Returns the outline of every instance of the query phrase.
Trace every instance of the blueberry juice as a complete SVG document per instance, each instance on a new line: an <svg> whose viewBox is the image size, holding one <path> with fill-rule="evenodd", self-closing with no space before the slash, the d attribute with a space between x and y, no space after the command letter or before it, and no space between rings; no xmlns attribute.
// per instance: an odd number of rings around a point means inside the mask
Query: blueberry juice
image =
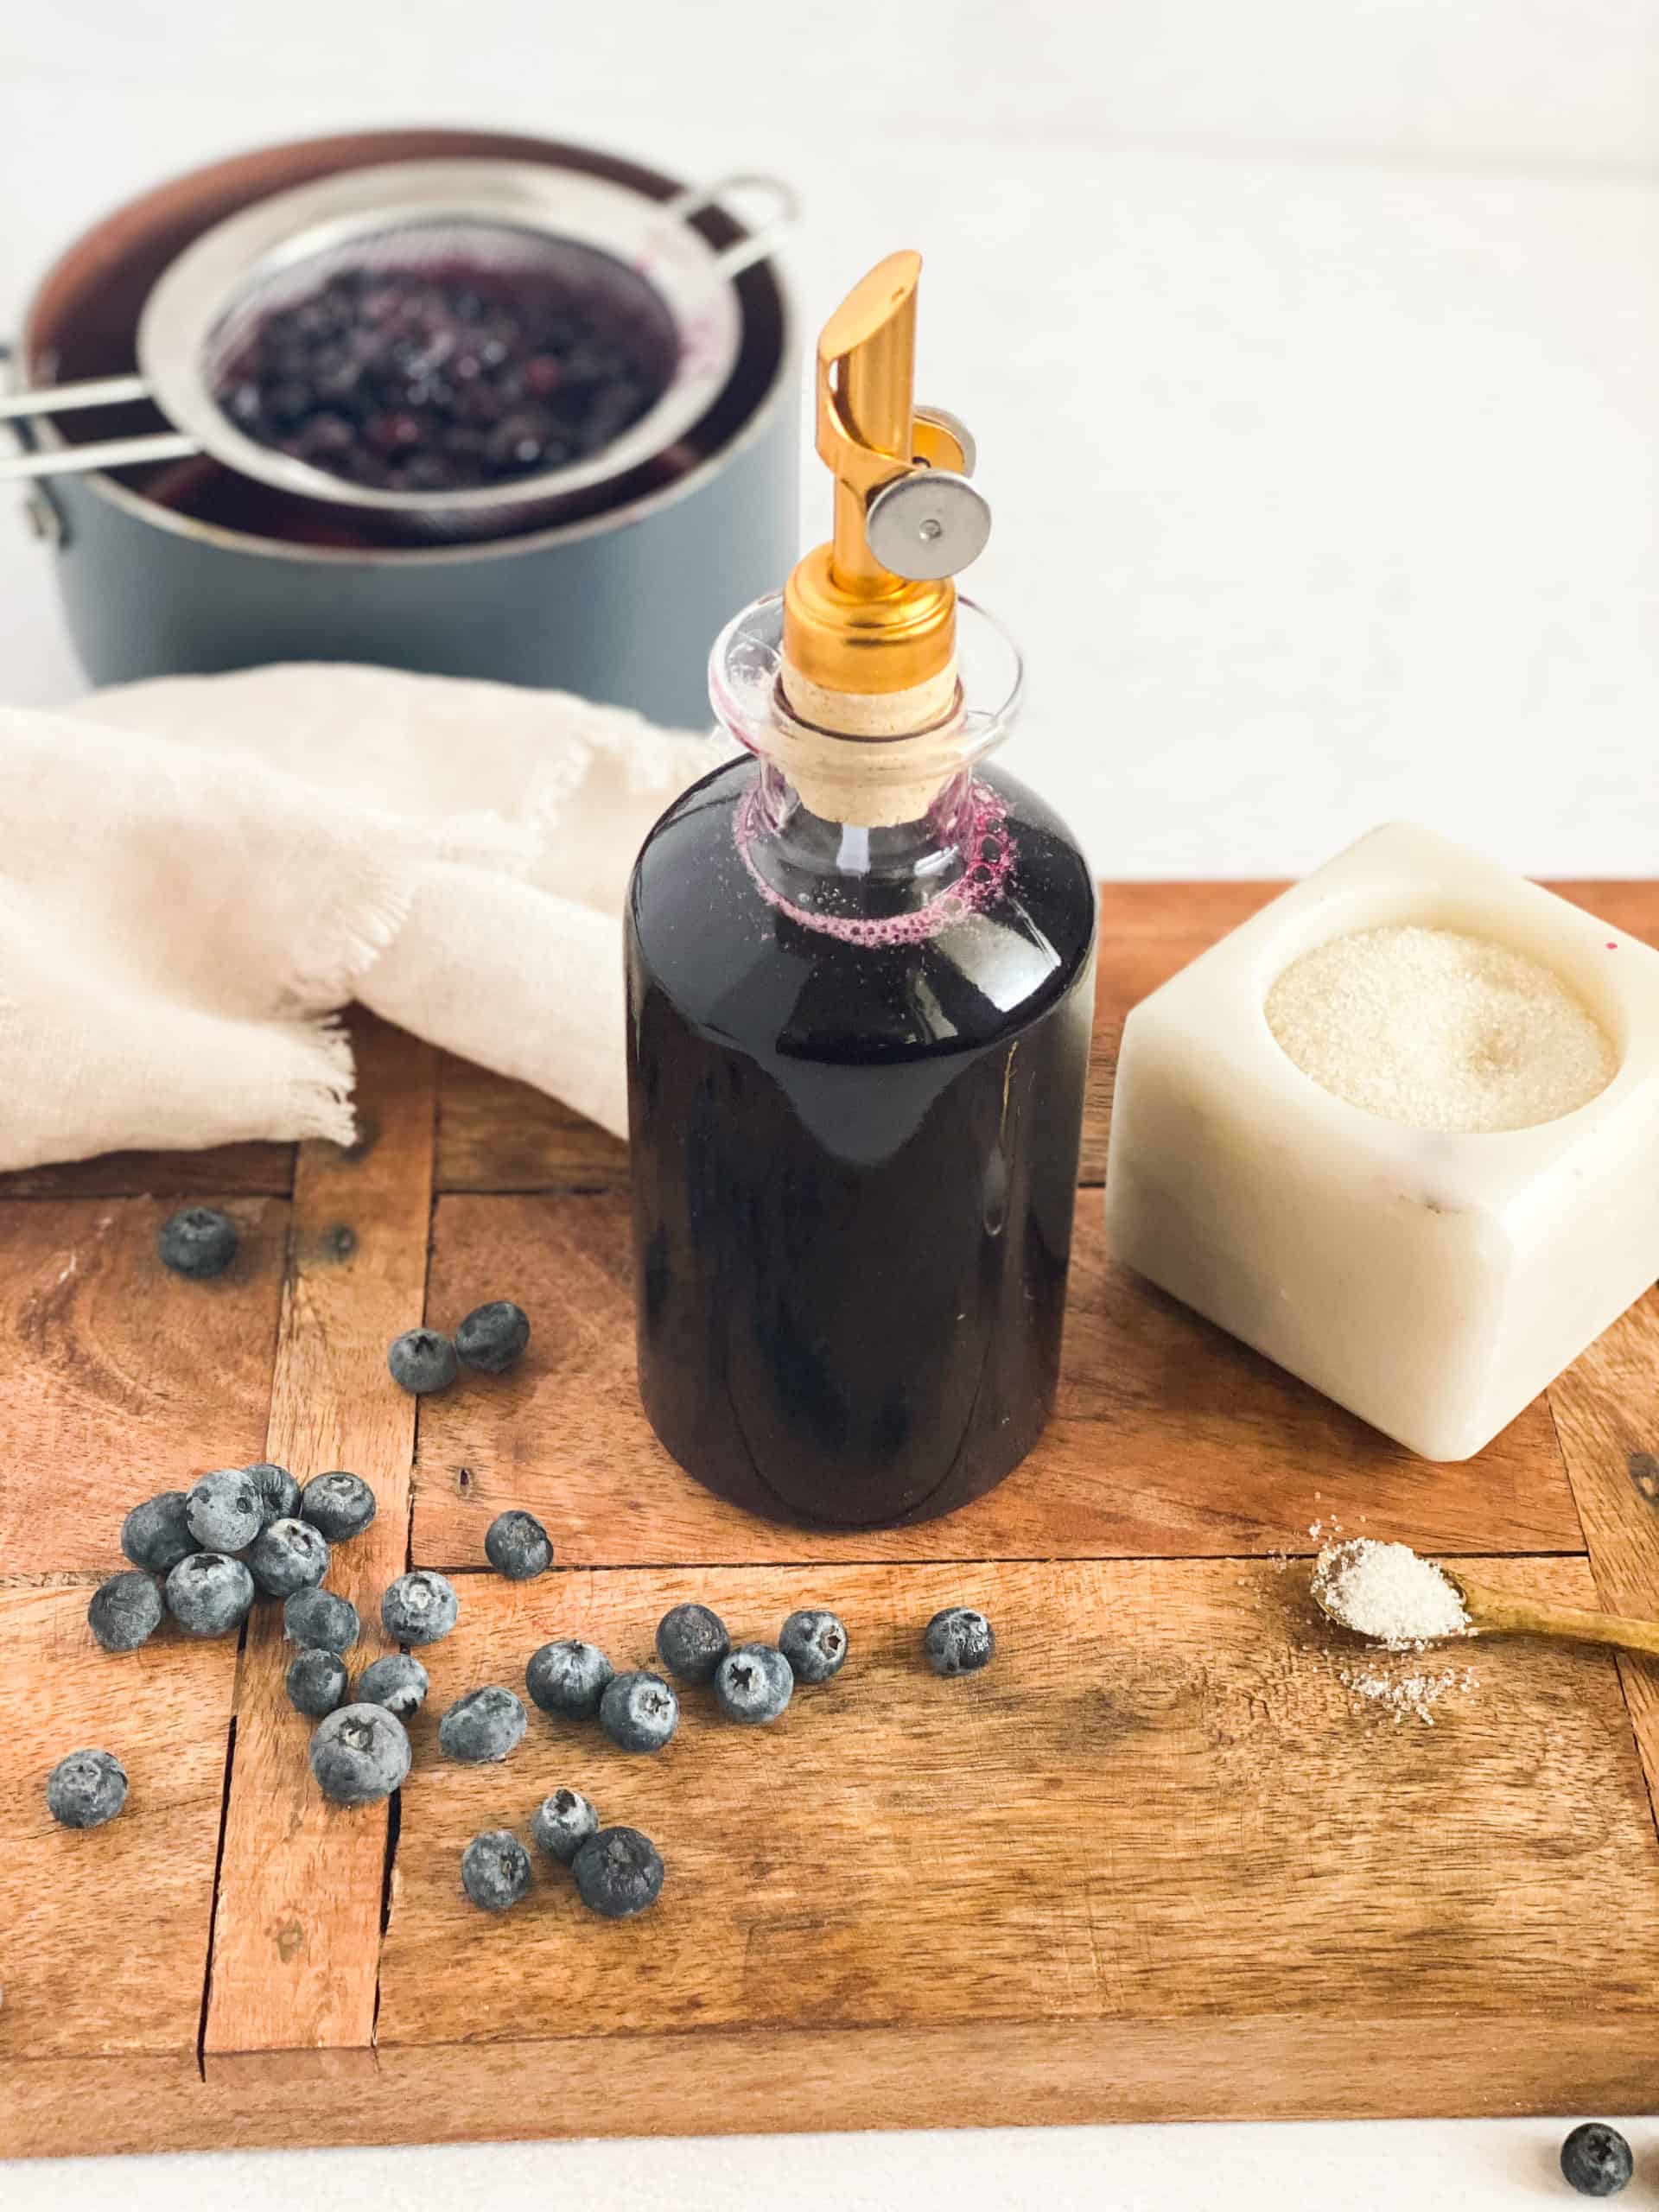
<svg viewBox="0 0 1659 2212"><path fill-rule="evenodd" d="M1056 816L1017 782L982 763L1012 718L1018 658L987 619L961 606L962 709L944 730L877 746L804 728L782 698L780 601L741 616L716 648L711 680L717 713L753 755L716 769L670 808L639 857L626 917L639 1388L656 1433L683 1469L721 1496L769 1517L850 1529L919 1520L947 1512L994 1487L1030 1452L1051 1413L1056 1388L1093 999L1094 888L1084 861ZM868 801L872 766L893 786L885 801ZM843 799L833 749L852 754ZM849 823L845 811L902 818Z"/></svg>

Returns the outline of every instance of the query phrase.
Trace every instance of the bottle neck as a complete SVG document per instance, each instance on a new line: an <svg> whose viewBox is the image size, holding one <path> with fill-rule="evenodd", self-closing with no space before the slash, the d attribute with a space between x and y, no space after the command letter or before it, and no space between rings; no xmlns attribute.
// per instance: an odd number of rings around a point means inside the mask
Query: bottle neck
<svg viewBox="0 0 1659 2212"><path fill-rule="evenodd" d="M959 882L975 865L970 846L976 814L974 777L967 766L957 768L938 790L925 814L915 819L874 828L840 822L812 811L778 763L763 759L749 804L744 853L753 873L786 905L817 915L879 920L918 912Z"/></svg>

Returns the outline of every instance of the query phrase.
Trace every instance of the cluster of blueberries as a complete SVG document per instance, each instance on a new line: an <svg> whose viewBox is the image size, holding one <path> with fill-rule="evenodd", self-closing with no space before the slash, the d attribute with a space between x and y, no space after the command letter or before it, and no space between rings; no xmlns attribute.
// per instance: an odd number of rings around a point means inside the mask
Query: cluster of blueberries
<svg viewBox="0 0 1659 2212"><path fill-rule="evenodd" d="M450 1387L462 1365L488 1375L505 1374L522 1357L530 1337L530 1323L522 1308L512 1301L498 1300L474 1309L460 1324L453 1338L423 1325L400 1334L388 1349L388 1366L396 1382L413 1395L428 1395Z"/></svg>

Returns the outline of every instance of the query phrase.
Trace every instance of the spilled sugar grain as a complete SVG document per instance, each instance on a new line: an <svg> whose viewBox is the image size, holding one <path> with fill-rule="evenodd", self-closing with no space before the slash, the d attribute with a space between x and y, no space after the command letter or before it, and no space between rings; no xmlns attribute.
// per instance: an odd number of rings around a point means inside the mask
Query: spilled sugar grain
<svg viewBox="0 0 1659 2212"><path fill-rule="evenodd" d="M1412 1716L1426 1726L1435 1726L1433 1708L1452 1694L1467 1695L1478 1687L1478 1679L1470 1669L1447 1669L1433 1673L1420 1670L1394 1673L1375 1667L1363 1669L1341 1669L1337 1678L1357 1698L1389 1714L1396 1725Z"/></svg>

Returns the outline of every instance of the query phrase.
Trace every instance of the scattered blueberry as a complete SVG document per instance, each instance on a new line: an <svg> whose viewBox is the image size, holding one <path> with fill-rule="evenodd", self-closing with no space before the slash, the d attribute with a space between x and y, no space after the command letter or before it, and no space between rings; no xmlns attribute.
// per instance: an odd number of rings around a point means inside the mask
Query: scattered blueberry
<svg viewBox="0 0 1659 2212"><path fill-rule="evenodd" d="M54 1768L47 1786L48 1808L60 1825L82 1829L100 1826L120 1814L127 1796L129 1785L126 1772L114 1755L100 1749L81 1749L68 1755Z"/></svg>
<svg viewBox="0 0 1659 2212"><path fill-rule="evenodd" d="M454 1347L460 1360L474 1370L493 1375L502 1374L515 1365L524 1351L530 1335L530 1323L523 1309L512 1301L499 1300L478 1306L465 1318L455 1331Z"/></svg>
<svg viewBox="0 0 1659 2212"><path fill-rule="evenodd" d="M545 1643L532 1655L526 1667L526 1687L532 1700L542 1711L571 1719L591 1719L598 1713L601 1696L614 1671L603 1653L591 1644L574 1638Z"/></svg>
<svg viewBox="0 0 1659 2212"><path fill-rule="evenodd" d="M459 1616L458 1597L448 1580L434 1570L416 1569L399 1578L389 1586L382 1599L381 1618L386 1635L396 1643L423 1646L439 1641L452 1630Z"/></svg>
<svg viewBox="0 0 1659 2212"><path fill-rule="evenodd" d="M656 1901L663 1885L664 1866L652 1840L634 1828L619 1826L601 1829L580 1846L572 1865L581 1900L591 1910L607 1917L626 1918L644 1910Z"/></svg>
<svg viewBox="0 0 1659 2212"><path fill-rule="evenodd" d="M611 1739L626 1751L652 1753L665 1745L674 1734L680 1716L676 1694L662 1678L650 1672L634 1671L613 1675L602 1692L598 1707L601 1725Z"/></svg>
<svg viewBox="0 0 1659 2212"><path fill-rule="evenodd" d="M339 1708L321 1721L313 1735L309 1758L314 1776L326 1795L339 1803L358 1805L380 1802L401 1785L410 1767L410 1745L401 1721L378 1704L356 1702Z"/></svg>
<svg viewBox="0 0 1659 2212"><path fill-rule="evenodd" d="M491 1912L505 1912L523 1899L531 1884L531 1861L523 1844L507 1830L485 1830L473 1838L461 1856L461 1880L467 1894L474 1904Z"/></svg>
<svg viewBox="0 0 1659 2212"><path fill-rule="evenodd" d="M328 1572L330 1552L328 1542L318 1529L302 1520L285 1518L275 1521L258 1533L250 1548L246 1563L257 1588L266 1595L285 1599L301 1590L314 1588L321 1584Z"/></svg>
<svg viewBox="0 0 1659 2212"><path fill-rule="evenodd" d="M187 1522L197 1544L206 1550L238 1552L251 1543L260 1530L264 1518L259 1491L247 1470L226 1468L202 1476L188 1494Z"/></svg>
<svg viewBox="0 0 1659 2212"><path fill-rule="evenodd" d="M1617 2130L1605 2124L1592 2122L1576 2126L1565 2139L1559 2158L1563 2177L1573 2190L1586 2196L1605 2197L1621 2192L1633 2177L1633 2158L1627 2139Z"/></svg>
<svg viewBox="0 0 1659 2212"><path fill-rule="evenodd" d="M479 1764L504 1761L522 1739L528 1722L524 1707L515 1693L500 1686L490 1686L470 1692L452 1704L444 1713L439 1726L439 1745L445 1757L461 1763Z"/></svg>
<svg viewBox="0 0 1659 2212"><path fill-rule="evenodd" d="M377 1503L373 1490L361 1477L342 1469L319 1474L305 1484L301 1494L300 1517L315 1527L331 1543L349 1540L366 1529L376 1518Z"/></svg>
<svg viewBox="0 0 1659 2212"><path fill-rule="evenodd" d="M925 1632L925 1647L929 1663L938 1675L950 1677L982 1669L989 1663L995 1650L995 1635L986 1616L975 1609L959 1606L942 1610L931 1619Z"/></svg>
<svg viewBox="0 0 1659 2212"><path fill-rule="evenodd" d="M162 1263L174 1273L200 1280L217 1276L231 1265L238 1248L238 1233L234 1223L221 1211L204 1206L190 1206L175 1212L162 1227L157 1242Z"/></svg>
<svg viewBox="0 0 1659 2212"><path fill-rule="evenodd" d="M780 1632L779 1646L798 1682L818 1685L831 1679L843 1666L849 1645L845 1626L833 1612L820 1609L800 1609L790 1614Z"/></svg>
<svg viewBox="0 0 1659 2212"><path fill-rule="evenodd" d="M346 1598L317 1586L299 1589L287 1598L284 1607L284 1632L288 1639L305 1649L319 1649L343 1654L356 1643L361 1629L357 1608Z"/></svg>
<svg viewBox="0 0 1659 2212"><path fill-rule="evenodd" d="M301 1508L301 1492L299 1484L289 1471L273 1463L253 1463L245 1471L253 1481L260 1500L263 1522L267 1526L277 1519L298 1517Z"/></svg>
<svg viewBox="0 0 1659 2212"><path fill-rule="evenodd" d="M286 1687L289 1701L299 1713L320 1719L337 1710L346 1700L348 1683L347 1669L338 1654L318 1647L301 1650L287 1667Z"/></svg>
<svg viewBox="0 0 1659 2212"><path fill-rule="evenodd" d="M522 1510L508 1510L498 1516L491 1523L485 1538L485 1550L491 1565L505 1578L521 1581L536 1578L546 1571L552 1560L553 1548L543 1527L532 1515Z"/></svg>
<svg viewBox="0 0 1659 2212"><path fill-rule="evenodd" d="M395 1381L408 1392L417 1395L430 1394L450 1387L459 1372L456 1350L451 1339L432 1330L419 1328L404 1332L393 1341L387 1353L388 1366Z"/></svg>
<svg viewBox="0 0 1659 2212"><path fill-rule="evenodd" d="M201 1637L218 1637L234 1631L244 1622L254 1601L255 1586L248 1569L240 1562L220 1553L207 1551L194 1554L174 1567L165 1581L168 1608L187 1633Z"/></svg>
<svg viewBox="0 0 1659 2212"><path fill-rule="evenodd" d="M569 1866L583 1843L599 1830L599 1816L592 1802L583 1793L567 1788L559 1788L548 1796L537 1808L531 1819L532 1834L537 1846L562 1865Z"/></svg>
<svg viewBox="0 0 1659 2212"><path fill-rule="evenodd" d="M410 1718L424 1703L429 1680L423 1663L410 1654L392 1653L373 1662L362 1674L356 1687L359 1702L380 1705L401 1719Z"/></svg>
<svg viewBox="0 0 1659 2212"><path fill-rule="evenodd" d="M150 1574L130 1569L108 1579L95 1592L88 1606L88 1622L95 1640L105 1652L122 1653L132 1651L146 1642L162 1619L163 1605L160 1590Z"/></svg>
<svg viewBox="0 0 1659 2212"><path fill-rule="evenodd" d="M660 1621L656 1634L657 1654L671 1674L691 1683L706 1684L713 1679L716 1669L732 1647L724 1622L710 1608L697 1603L683 1603L673 1607Z"/></svg>
<svg viewBox="0 0 1659 2212"><path fill-rule="evenodd" d="M747 1725L766 1725L778 1719L789 1705L795 1681L789 1662L778 1648L750 1643L730 1653L721 1662L714 1679L716 1699L725 1717Z"/></svg>
<svg viewBox="0 0 1659 2212"><path fill-rule="evenodd" d="M188 1522L188 1493L177 1490L162 1492L130 1510L124 1522L120 1539L123 1554L139 1569L163 1575L199 1548Z"/></svg>

